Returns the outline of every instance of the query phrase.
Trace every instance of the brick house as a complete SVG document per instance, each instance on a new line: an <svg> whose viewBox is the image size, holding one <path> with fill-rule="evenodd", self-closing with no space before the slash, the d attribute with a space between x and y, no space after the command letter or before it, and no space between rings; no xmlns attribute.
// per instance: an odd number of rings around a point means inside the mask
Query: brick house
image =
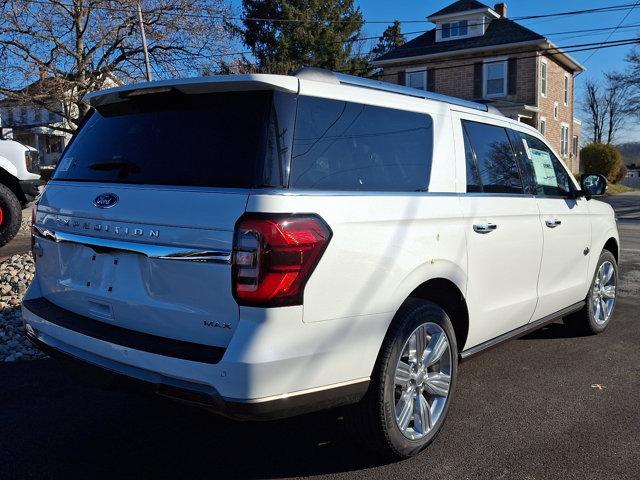
<svg viewBox="0 0 640 480"><path fill-rule="evenodd" d="M373 65L382 69L379 79L457 97L479 101L493 105L505 115L533 126L542 132L574 173L580 171L579 152L580 122L574 116L574 77L585 69L577 61L557 47L547 38L507 18L507 4L501 3L491 8L475 0L460 0L427 17L436 27L374 60Z"/></svg>

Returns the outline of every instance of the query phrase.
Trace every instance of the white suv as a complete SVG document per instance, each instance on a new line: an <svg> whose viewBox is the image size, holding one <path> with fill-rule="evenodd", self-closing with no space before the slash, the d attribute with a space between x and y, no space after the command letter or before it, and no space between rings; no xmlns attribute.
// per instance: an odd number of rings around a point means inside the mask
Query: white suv
<svg viewBox="0 0 640 480"><path fill-rule="evenodd" d="M536 129L490 112L483 105L395 85L305 68L294 76L244 75L156 82L101 91L87 96L93 108L66 151L39 202L34 221L34 253L38 272L23 302L23 316L28 337L46 353L77 363L94 378L122 388L132 384L239 419L277 418L340 405L350 405L345 417L373 447L398 458L413 455L428 445L441 428L453 396L459 361L561 317L584 332L599 333L609 324L615 301L619 241L612 208L589 197L603 193L607 183L601 176L584 176L581 188Z"/></svg>

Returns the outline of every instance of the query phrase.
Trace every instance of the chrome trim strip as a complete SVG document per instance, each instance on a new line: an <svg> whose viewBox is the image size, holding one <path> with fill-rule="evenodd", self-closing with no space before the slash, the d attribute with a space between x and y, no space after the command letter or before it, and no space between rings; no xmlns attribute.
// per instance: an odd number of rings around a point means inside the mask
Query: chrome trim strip
<svg viewBox="0 0 640 480"><path fill-rule="evenodd" d="M252 404L281 400L303 395L311 394L323 391L330 390L347 386L370 382L370 377L362 377L357 379L336 383L319 387L312 388L270 396L250 399L242 398L223 397L224 401L237 403Z"/></svg>
<svg viewBox="0 0 640 480"><path fill-rule="evenodd" d="M94 237L87 236L64 232L56 232L49 229L34 225L33 230L36 237L60 243L64 242L79 244L91 247L98 247L136 253L144 255L150 258L183 261L211 263L231 264L231 251L213 251L198 249L184 248L162 245L139 243Z"/></svg>

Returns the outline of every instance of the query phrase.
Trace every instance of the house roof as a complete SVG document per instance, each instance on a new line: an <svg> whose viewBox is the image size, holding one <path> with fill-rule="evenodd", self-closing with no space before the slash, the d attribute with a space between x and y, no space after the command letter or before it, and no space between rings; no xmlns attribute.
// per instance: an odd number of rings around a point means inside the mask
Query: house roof
<svg viewBox="0 0 640 480"><path fill-rule="evenodd" d="M429 18L457 13L459 13L470 10L484 9L491 8L486 5L478 1L474 0L459 0L446 7L430 15L429 14Z"/></svg>
<svg viewBox="0 0 640 480"><path fill-rule="evenodd" d="M507 18L499 18L491 21L484 35L464 38L457 40L452 40L436 42L435 28L398 47L383 55L377 57L374 61L398 59L423 56L446 52L452 52L474 48L487 47L539 40L544 41L545 37Z"/></svg>

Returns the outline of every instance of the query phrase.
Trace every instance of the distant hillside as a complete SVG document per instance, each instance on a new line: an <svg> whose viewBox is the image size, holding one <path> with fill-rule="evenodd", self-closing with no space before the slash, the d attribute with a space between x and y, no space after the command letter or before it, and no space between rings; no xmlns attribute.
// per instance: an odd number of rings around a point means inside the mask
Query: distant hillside
<svg viewBox="0 0 640 480"><path fill-rule="evenodd" d="M640 142L630 142L616 146L621 150L626 166L634 165L640 167Z"/></svg>

